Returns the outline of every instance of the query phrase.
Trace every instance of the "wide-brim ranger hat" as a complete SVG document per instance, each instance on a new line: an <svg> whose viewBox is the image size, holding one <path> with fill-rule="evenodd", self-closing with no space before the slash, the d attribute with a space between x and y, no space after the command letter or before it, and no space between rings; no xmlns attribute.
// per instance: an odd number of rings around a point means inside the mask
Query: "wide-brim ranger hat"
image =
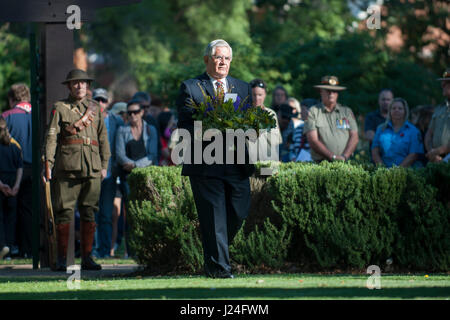
<svg viewBox="0 0 450 320"><path fill-rule="evenodd" d="M323 89L335 91L342 91L348 89L346 88L347 87L339 86L339 81L337 77L335 76L323 76L321 80L321 84L319 85L315 85L314 87L319 89Z"/></svg>
<svg viewBox="0 0 450 320"><path fill-rule="evenodd" d="M88 76L88 74L84 71L80 69L73 69L67 74L66 79L66 80L62 82L62 84L66 84L70 82L70 81L81 80L87 81L90 82L94 81L94 79Z"/></svg>
<svg viewBox="0 0 450 320"><path fill-rule="evenodd" d="M450 68L447 68L444 72L442 78L438 78L437 80L440 81L450 81Z"/></svg>

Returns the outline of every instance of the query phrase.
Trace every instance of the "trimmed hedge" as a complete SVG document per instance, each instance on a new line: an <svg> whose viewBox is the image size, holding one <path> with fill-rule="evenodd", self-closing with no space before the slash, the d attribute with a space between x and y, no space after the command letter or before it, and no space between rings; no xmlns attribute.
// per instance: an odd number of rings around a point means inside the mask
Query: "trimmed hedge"
<svg viewBox="0 0 450 320"><path fill-rule="evenodd" d="M450 164L433 164L418 170L399 168L388 169L367 164L335 162L324 162L319 165L306 163L293 163L281 164L277 174L269 177L259 176L251 177L252 199L250 213L243 227L236 236L230 251L233 262L249 272L284 270L293 265L303 270L326 271L336 269L361 269L373 264L384 266L386 259L392 257L396 268L414 271L448 271L450 264L450 186ZM181 177L181 167L149 167L135 170L128 176L131 191L128 216L131 224L131 241L138 263L155 272L161 273L174 272L202 272L203 256L199 228L195 206L188 178Z"/></svg>

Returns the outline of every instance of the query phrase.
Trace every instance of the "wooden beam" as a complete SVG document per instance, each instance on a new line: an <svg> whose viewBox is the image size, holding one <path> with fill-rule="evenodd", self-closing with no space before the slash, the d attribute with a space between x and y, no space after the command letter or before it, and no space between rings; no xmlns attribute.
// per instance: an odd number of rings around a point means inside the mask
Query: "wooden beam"
<svg viewBox="0 0 450 320"><path fill-rule="evenodd" d="M58 24L48 23L43 26L42 35L43 58L45 87L45 113L41 119L45 119L45 123L48 124L50 119L50 113L52 106L56 101L67 98L69 92L66 86L62 85L61 82L64 81L69 71L74 68L73 62L74 44L73 32L67 28L65 24Z"/></svg>
<svg viewBox="0 0 450 320"><path fill-rule="evenodd" d="M76 5L80 7L81 13L81 22L93 21L95 17L95 10L106 7L128 5L142 2L139 0L21 0L16 1L4 1L0 2L0 21L15 22L35 22L58 23L65 23L70 16L66 11L70 5Z"/></svg>

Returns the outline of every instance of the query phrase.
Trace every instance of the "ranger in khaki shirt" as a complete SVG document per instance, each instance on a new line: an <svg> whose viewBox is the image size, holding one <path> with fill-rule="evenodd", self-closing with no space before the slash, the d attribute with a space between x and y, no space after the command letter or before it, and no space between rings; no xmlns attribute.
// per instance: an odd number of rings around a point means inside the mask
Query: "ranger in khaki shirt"
<svg viewBox="0 0 450 320"><path fill-rule="evenodd" d="M450 150L450 67L444 73L443 77L438 79L441 83L443 94L446 100L443 104L437 107L432 117L429 127L425 136L425 146L428 152L426 156L430 162L435 162L448 161Z"/></svg>
<svg viewBox="0 0 450 320"><path fill-rule="evenodd" d="M70 72L64 82L70 91L69 97L54 104L45 142L45 156L44 160L48 162L49 171L45 173L44 180L51 180L52 202L57 232L58 252L57 271L65 271L70 223L74 216L75 207L77 202L81 220L81 244L82 270L100 270L101 266L93 261L91 254L96 226L95 221L95 214L98 209L101 181L105 177L110 156L110 151L106 128L98 103L86 96L88 87L92 79L82 70L75 69Z"/></svg>
<svg viewBox="0 0 450 320"><path fill-rule="evenodd" d="M355 149L358 142L358 129L354 115L351 109L337 103L338 92L347 89L344 87L338 86L339 82L338 78L334 76L326 76L322 78L322 84L314 86L319 89L322 102L310 108L308 119L305 125L305 130L311 149L311 155L313 160L317 162L324 160L331 160L329 161L340 160L345 161L351 156Z"/></svg>

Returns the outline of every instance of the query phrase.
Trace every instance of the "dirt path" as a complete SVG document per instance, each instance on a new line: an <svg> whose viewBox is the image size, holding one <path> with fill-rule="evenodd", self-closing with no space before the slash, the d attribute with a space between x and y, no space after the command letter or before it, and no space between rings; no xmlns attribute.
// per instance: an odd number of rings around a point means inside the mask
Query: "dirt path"
<svg viewBox="0 0 450 320"><path fill-rule="evenodd" d="M52 271L48 268L38 269L34 269L30 263L26 265L0 265L0 278L25 277L64 277L64 278L73 273L74 272L56 272ZM138 270L138 265L134 264L102 264L102 271L81 271L82 277L93 278L109 277L120 276L126 275L134 272Z"/></svg>

